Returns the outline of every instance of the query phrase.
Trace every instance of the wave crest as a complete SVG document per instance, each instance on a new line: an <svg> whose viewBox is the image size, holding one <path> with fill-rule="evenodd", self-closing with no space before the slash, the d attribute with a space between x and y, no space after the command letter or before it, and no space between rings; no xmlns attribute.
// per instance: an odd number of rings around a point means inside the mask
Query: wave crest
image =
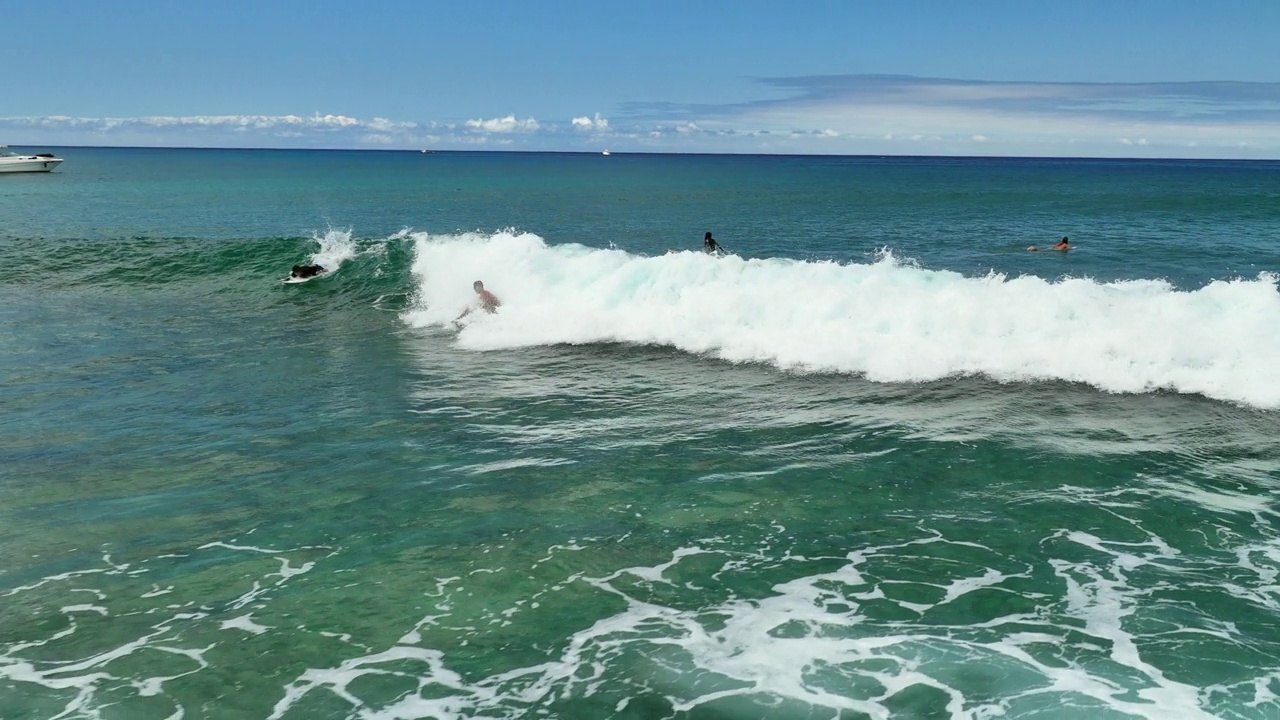
<svg viewBox="0 0 1280 720"><path fill-rule="evenodd" d="M462 347L484 350L542 345L613 342L666 346L731 361L767 363L786 370L858 374L879 382L923 382L961 375L981 375L1005 382L1056 380L1085 383L1109 392L1144 392L1166 389L1268 408L1280 407L1280 367L1271 359L1280 356L1280 300L1276 276L1216 281L1194 291L1180 291L1164 280L1134 280L1106 283L1080 278L1051 281L1031 276L968 277L954 272L922 269L885 251L871 264L708 256L694 251L648 257L572 244L550 246L534 234L506 231L437 236L413 232L416 300L401 318L413 327L446 326L474 300L470 283L479 278L504 301L500 312L468 323L457 336Z"/></svg>

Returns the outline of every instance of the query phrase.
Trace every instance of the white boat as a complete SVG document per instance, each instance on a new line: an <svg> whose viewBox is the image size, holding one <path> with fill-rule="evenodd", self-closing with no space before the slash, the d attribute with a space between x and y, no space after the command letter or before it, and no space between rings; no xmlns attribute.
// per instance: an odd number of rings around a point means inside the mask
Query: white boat
<svg viewBox="0 0 1280 720"><path fill-rule="evenodd" d="M50 172L64 160L48 153L21 155L7 150L7 146L0 146L0 173L19 172Z"/></svg>
<svg viewBox="0 0 1280 720"><path fill-rule="evenodd" d="M606 156L610 156L611 155L610 151L606 149L602 151L602 155Z"/></svg>

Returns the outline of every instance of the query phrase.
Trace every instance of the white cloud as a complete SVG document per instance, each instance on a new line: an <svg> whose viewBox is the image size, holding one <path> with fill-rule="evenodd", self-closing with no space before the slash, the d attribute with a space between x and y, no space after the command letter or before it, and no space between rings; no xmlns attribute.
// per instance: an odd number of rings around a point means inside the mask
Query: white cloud
<svg viewBox="0 0 1280 720"><path fill-rule="evenodd" d="M396 122L383 118L375 117L365 125L370 129L381 132L391 132L399 130L409 130L417 128L418 124L413 122Z"/></svg>
<svg viewBox="0 0 1280 720"><path fill-rule="evenodd" d="M812 76L762 80L784 97L716 106L663 103L624 105L632 122L650 119L656 127L670 131L674 122L700 128L722 128L720 133L702 132L684 137L684 146L723 151L752 151L764 130L793 140L787 151L867 153L909 151L897 143L910 140L927 146L913 152L965 153L981 142L983 155L1120 155L1190 157L1280 157L1280 83L1083 83L989 82L895 76ZM801 129L818 127L838 132L838 140L818 140L826 135Z"/></svg>
<svg viewBox="0 0 1280 720"><path fill-rule="evenodd" d="M302 128L317 130L366 128L385 131L394 127L415 127L415 123L395 123L378 117L368 123L352 117L328 114L324 115L317 114L310 117L291 115L277 116L253 115L146 116L131 118L107 118L48 116L32 118L14 117L0 118L0 124L36 124L49 128L68 127L107 130L123 127L177 128L216 128L265 130L280 127Z"/></svg>
<svg viewBox="0 0 1280 720"><path fill-rule="evenodd" d="M143 116L139 117L77 117L66 115L0 118L0 136L12 144L142 145L146 146L468 148L499 145L531 150L591 150L606 136L613 151L640 150L715 152L874 153L975 153L996 155L1190 157L1280 157L1280 83L1166 83L1162 84L1008 83L886 76L819 76L763 80L772 98L724 105L661 103L622 105L621 114L608 120L598 112L548 123L514 115L466 120L404 121L383 117L361 118L337 114Z"/></svg>
<svg viewBox="0 0 1280 720"><path fill-rule="evenodd" d="M594 118L585 116L572 118L571 122L573 127L578 130L600 132L609 130L609 121L596 112Z"/></svg>
<svg viewBox="0 0 1280 720"><path fill-rule="evenodd" d="M465 125L469 130L491 133L510 133L521 132L525 133L537 131L542 126L532 117L518 121L514 114L502 118L466 120Z"/></svg>
<svg viewBox="0 0 1280 720"><path fill-rule="evenodd" d="M420 147L430 136L422 133L420 123L399 121L378 117L368 120L343 115L317 113L309 116L290 115L211 115L112 117L76 117L61 115L34 117L0 117L0 132L11 142L27 144L97 144L154 146L297 147L358 147L363 145L386 147Z"/></svg>

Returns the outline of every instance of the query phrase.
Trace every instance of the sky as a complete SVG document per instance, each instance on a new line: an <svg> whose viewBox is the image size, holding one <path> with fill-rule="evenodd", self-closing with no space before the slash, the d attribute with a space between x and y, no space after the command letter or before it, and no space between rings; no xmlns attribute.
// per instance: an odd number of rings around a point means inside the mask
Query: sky
<svg viewBox="0 0 1280 720"><path fill-rule="evenodd" d="M435 0L183 0L0 0L6 32L0 47L0 142L15 146L140 146L919 155L1230 158L1280 158L1280 0L804 0L800 2L669 0L490 0L478 3Z"/></svg>

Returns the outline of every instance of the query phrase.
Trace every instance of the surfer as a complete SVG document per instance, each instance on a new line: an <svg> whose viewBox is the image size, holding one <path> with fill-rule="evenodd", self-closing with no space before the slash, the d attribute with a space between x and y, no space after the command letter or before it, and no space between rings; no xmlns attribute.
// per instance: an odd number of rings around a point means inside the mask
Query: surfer
<svg viewBox="0 0 1280 720"><path fill-rule="evenodd" d="M480 308L490 314L495 313L501 302L493 293L485 289L482 281L478 280L473 283L473 289L479 298ZM459 320L469 314L475 308L468 308L456 319Z"/></svg>
<svg viewBox="0 0 1280 720"><path fill-rule="evenodd" d="M314 277L329 271L325 268L316 264L307 264L305 265L294 265L291 271L290 277L301 279Z"/></svg>
<svg viewBox="0 0 1280 720"><path fill-rule="evenodd" d="M491 292L485 289L482 281L477 280L473 284L473 289L479 297L482 308L489 313L494 313L501 304L500 300Z"/></svg>
<svg viewBox="0 0 1280 720"><path fill-rule="evenodd" d="M718 252L720 248L717 242L713 237L711 232L707 231L704 236L704 251L710 254L714 254Z"/></svg>
<svg viewBox="0 0 1280 720"><path fill-rule="evenodd" d="M1053 250L1066 251L1070 249L1069 241L1067 236L1063 236L1061 240L1056 244L1046 249ZM1028 247L1028 251L1037 251L1040 249L1035 246Z"/></svg>

